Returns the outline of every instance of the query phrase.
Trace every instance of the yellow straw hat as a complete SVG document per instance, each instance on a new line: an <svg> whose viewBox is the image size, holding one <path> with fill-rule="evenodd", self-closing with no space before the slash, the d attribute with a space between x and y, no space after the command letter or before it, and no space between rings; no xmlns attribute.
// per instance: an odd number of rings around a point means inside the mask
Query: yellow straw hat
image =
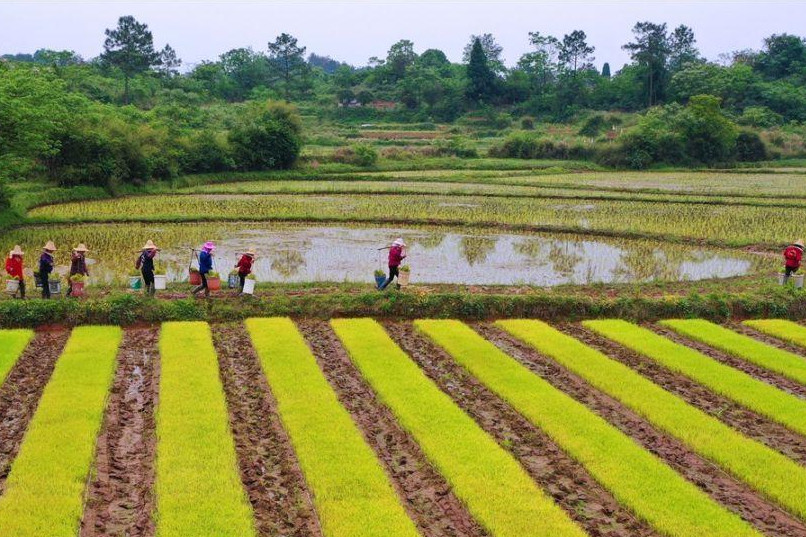
<svg viewBox="0 0 806 537"><path fill-rule="evenodd" d="M14 249L10 251L9 256L10 257L15 255L22 256L24 255L24 253L21 249L20 245L15 245Z"/></svg>
<svg viewBox="0 0 806 537"><path fill-rule="evenodd" d="M802 248L804 247L804 244L803 239L797 239L799 240L795 241L794 245L799 246Z"/></svg>
<svg viewBox="0 0 806 537"><path fill-rule="evenodd" d="M143 247L142 249L145 250L149 250L158 249L156 245L154 244L152 240L149 239Z"/></svg>
<svg viewBox="0 0 806 537"><path fill-rule="evenodd" d="M82 243L80 243L77 247L73 249L73 251L80 252L85 252L85 253L89 251L86 246Z"/></svg>
<svg viewBox="0 0 806 537"><path fill-rule="evenodd" d="M56 251L57 249L53 241L48 241L44 247L43 248L44 250L49 251Z"/></svg>
<svg viewBox="0 0 806 537"><path fill-rule="evenodd" d="M255 257L256 255L255 249L254 247L250 247L245 253L245 255L247 255L251 257Z"/></svg>

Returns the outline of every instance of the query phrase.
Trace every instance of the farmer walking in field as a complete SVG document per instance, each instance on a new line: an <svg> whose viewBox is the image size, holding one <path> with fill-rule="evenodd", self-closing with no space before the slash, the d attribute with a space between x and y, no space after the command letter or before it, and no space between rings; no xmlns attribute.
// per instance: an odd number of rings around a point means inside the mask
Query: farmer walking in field
<svg viewBox="0 0 806 537"><path fill-rule="evenodd" d="M786 247L783 253L785 264L784 284L786 283L791 275L795 273L799 270L801 264L804 247L803 239L799 239L792 244Z"/></svg>
<svg viewBox="0 0 806 537"><path fill-rule="evenodd" d="M40 257L39 264L39 279L42 286L42 298L47 299L51 298L49 282L49 277L54 268L54 260L53 255L56 250L56 247L53 241L48 241L43 248L43 252Z"/></svg>
<svg viewBox="0 0 806 537"><path fill-rule="evenodd" d="M389 275L385 282L380 286L380 290L385 290L387 286L391 283L394 278L399 276L399 268L402 261L406 256L406 245L402 238L397 238L389 248L388 265L389 271ZM400 289L400 283L396 284L397 289Z"/></svg>
<svg viewBox="0 0 806 537"><path fill-rule="evenodd" d="M21 299L25 299L25 286L23 268L23 257L24 253L19 245L15 245L14 249L10 252L5 264L5 270L10 278L18 281L18 289L11 295L15 298L17 297L17 293L19 293Z"/></svg>
<svg viewBox="0 0 806 537"><path fill-rule="evenodd" d="M239 285L239 294L243 294L246 278L251 272L254 259L256 254L254 248L249 248L240 258L238 262L234 267L238 269Z"/></svg>
<svg viewBox="0 0 806 537"><path fill-rule="evenodd" d="M72 250L71 263L68 281L68 288L66 296L71 296L73 291L73 276L79 275L85 277L89 276L86 260L87 247L82 243Z"/></svg>
<svg viewBox="0 0 806 537"><path fill-rule="evenodd" d="M150 296L154 296L156 291L155 287L154 270L155 272L154 260L159 250L152 240L148 240L142 249L141 253L138 258L136 264L136 268L140 270L142 275L146 293Z"/></svg>
<svg viewBox="0 0 806 537"><path fill-rule="evenodd" d="M207 241L202 248L199 258L199 271L201 278L201 285L193 289L192 293L195 297L199 291L204 291L205 297L209 297L210 293L207 280L207 275L212 271L213 265L213 255L216 247L212 241Z"/></svg>

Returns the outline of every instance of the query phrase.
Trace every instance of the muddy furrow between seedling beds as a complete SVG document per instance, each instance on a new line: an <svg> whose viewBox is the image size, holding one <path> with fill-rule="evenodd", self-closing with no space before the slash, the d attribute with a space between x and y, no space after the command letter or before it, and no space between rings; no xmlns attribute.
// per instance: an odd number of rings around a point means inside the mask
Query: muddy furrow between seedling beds
<svg viewBox="0 0 806 537"><path fill-rule="evenodd" d="M154 505L155 457L156 453L155 412L158 389L159 354L158 350L159 328L155 326L126 329L117 357L118 363L100 434L97 440L93 476L87 492L80 532L81 537L119 536L150 537L156 533L152 515Z"/></svg>
<svg viewBox="0 0 806 537"><path fill-rule="evenodd" d="M806 386L794 380L789 379L780 374L769 370L745 360L730 355L706 344L684 337L671 329L654 323L645 325L645 327L677 343L693 349L719 362L744 372L753 377L799 397L806 398Z"/></svg>
<svg viewBox="0 0 806 537"><path fill-rule="evenodd" d="M611 397L597 390L581 378L565 369L549 358L501 330L489 324L478 324L473 327L508 354L561 390L586 406L633 439L640 445L666 462L671 467L727 508L736 513L764 533L776 537L806 536L806 524L793 517L780 508L768 502L746 485L733 478L713 463L704 459L689 449L681 442L662 432ZM594 336L577 324L559 325L561 330L595 348L599 342ZM613 358L621 357L607 352Z"/></svg>
<svg viewBox="0 0 806 537"><path fill-rule="evenodd" d="M254 512L258 532L260 536L292 535L300 537L317 537L322 535L312 499L289 438L280 420L276 403L248 334L242 323L213 325L213 337L228 408L230 424L234 437L240 475Z"/></svg>
<svg viewBox="0 0 806 537"><path fill-rule="evenodd" d="M38 331L9 373L0 389L0 494L2 494L13 460L17 455L26 430L34 414L44 389L50 378L58 358L62 352L69 335L68 330Z"/></svg>
<svg viewBox="0 0 806 537"><path fill-rule="evenodd" d="M472 517L457 498L444 478L435 470L413 438L399 424L390 410L383 405L355 367L333 331L326 321L300 320L298 324L326 377L335 390L341 404L345 406L361 430L366 440L377 454L399 496L404 500L402 504L425 537L475 537L488 535Z"/></svg>
<svg viewBox="0 0 806 537"><path fill-rule="evenodd" d="M563 328L570 334L582 340L590 346L623 363L665 389L745 435L758 441L786 455L801 464L806 464L806 438L782 425L774 422L730 399L715 392L680 373L673 372L649 358L605 338L578 325L569 325ZM659 334L666 336L672 334L662 329ZM656 327L647 325L651 329Z"/></svg>
<svg viewBox="0 0 806 537"><path fill-rule="evenodd" d="M621 505L578 463L569 456L546 435L483 385L445 352L416 331L410 322L385 322L385 327L395 341L423 370L431 379L503 446L514 455L531 477L581 526L592 536L620 537L625 536L654 536L658 534Z"/></svg>

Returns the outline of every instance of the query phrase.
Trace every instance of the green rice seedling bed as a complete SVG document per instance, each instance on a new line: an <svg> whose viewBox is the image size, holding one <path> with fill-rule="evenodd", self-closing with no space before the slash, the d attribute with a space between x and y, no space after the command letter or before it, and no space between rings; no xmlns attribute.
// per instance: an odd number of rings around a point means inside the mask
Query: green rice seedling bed
<svg viewBox="0 0 806 537"><path fill-rule="evenodd" d="M390 408L402 425L420 445L428 458L441 472L470 512L491 535L500 537L561 536L581 536L586 534L526 475L525 470L423 373L390 338L378 323L370 319L332 320L332 326L355 364L384 403Z"/></svg>
<svg viewBox="0 0 806 537"><path fill-rule="evenodd" d="M755 441L743 436L718 420L663 389L621 363L540 321L499 321L498 325L586 380L598 389L610 395L664 431L680 440L694 451L716 463L730 473L801 519L806 520L806 469L787 457Z"/></svg>
<svg viewBox="0 0 806 537"><path fill-rule="evenodd" d="M802 384L806 385L806 358L778 348L771 346L708 321L696 319L686 320L674 319L661 321L661 324L670 328L684 336L701 342L739 358L773 371Z"/></svg>
<svg viewBox="0 0 806 537"><path fill-rule="evenodd" d="M732 537L759 534L739 518L722 507L612 425L505 354L494 345L459 321L414 321L417 327L453 356L455 360L547 434L574 458L584 465L592 475L622 503L664 535L679 536L702 535Z"/></svg>
<svg viewBox="0 0 806 537"><path fill-rule="evenodd" d="M597 333L639 353L650 358L673 371L681 373L718 393L751 409L801 434L806 435L806 401L774 387L743 372L712 359L704 354L683 345L676 343L649 330L621 320L604 320L602 321L583 321L583 325Z"/></svg>
<svg viewBox="0 0 806 537"><path fill-rule="evenodd" d="M77 328L73 331L45 389L17 457L13 462L4 492L0 499L0 535L20 537L73 537L78 534L83 505L85 486L95 450L97 435L101 427L107 395L113 380L118 348L122 339L122 330L117 327L86 326Z"/></svg>
<svg viewBox="0 0 806 537"><path fill-rule="evenodd" d="M753 320L743 321L745 325L763 333L794 344L802 348L806 348L806 327L791 321L780 319L763 319L761 320Z"/></svg>
<svg viewBox="0 0 806 537"><path fill-rule="evenodd" d="M156 521L157 537L252 537L256 536L252 511L239 477L234 446L210 328L203 322L169 322L162 326L159 344L161 358L159 400L156 416L157 436L156 492L157 506Z"/></svg>
<svg viewBox="0 0 806 537"><path fill-rule="evenodd" d="M12 368L32 338L34 334L32 330L20 329L15 330L0 330L0 386L2 386L5 379Z"/></svg>
<svg viewBox="0 0 806 537"><path fill-rule="evenodd" d="M277 400L280 417L289 435L307 482L312 492L315 505L325 537L415 537L418 532L404 510L378 460L321 372L312 353L292 321L286 318L247 319L246 324L269 384Z"/></svg>

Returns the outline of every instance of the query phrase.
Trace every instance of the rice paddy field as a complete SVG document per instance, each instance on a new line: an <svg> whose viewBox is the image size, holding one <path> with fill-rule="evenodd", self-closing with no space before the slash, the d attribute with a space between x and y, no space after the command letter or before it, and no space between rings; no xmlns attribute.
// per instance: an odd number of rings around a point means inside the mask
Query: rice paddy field
<svg viewBox="0 0 806 537"><path fill-rule="evenodd" d="M242 323L172 322L123 328L106 326L0 331L0 534L19 536L391 536L806 536L806 366L806 326L791 321L763 320L722 324L680 319L638 324L616 319L556 323L519 319L479 322L353 318L326 319L251 318Z"/></svg>
<svg viewBox="0 0 806 537"><path fill-rule="evenodd" d="M688 172L603 172L566 163L477 160L418 169L300 171L186 178L171 185L148 185L111 199L91 189L69 192L12 184L23 221L0 234L0 249L20 244L27 253L29 296L36 294L30 271L44 242L55 241L57 273L65 277L72 244L89 246L87 297L0 302L0 536L31 537L309 537L687 537L806 537L806 307L801 290L777 285L781 248L806 234L806 172L796 168ZM215 270L226 276L241 252L255 247L258 287L254 297L223 289L205 300L188 297L192 251L209 239L218 243ZM159 244L158 268L169 287L153 300L128 287L136 256L147 239ZM372 272L386 267L385 246L398 236L407 241L411 281L400 290L376 291ZM415 143L439 135L426 130L407 138L380 131L367 136L377 143Z"/></svg>

